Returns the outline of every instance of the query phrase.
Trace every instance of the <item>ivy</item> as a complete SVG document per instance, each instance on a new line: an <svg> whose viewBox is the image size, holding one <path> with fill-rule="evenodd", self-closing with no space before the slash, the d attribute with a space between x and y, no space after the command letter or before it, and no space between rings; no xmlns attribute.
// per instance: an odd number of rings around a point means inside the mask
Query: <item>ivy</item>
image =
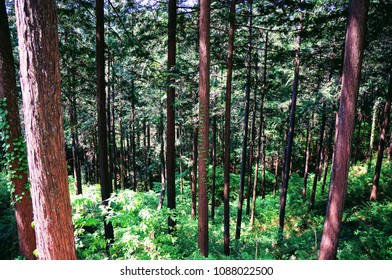
<svg viewBox="0 0 392 280"><path fill-rule="evenodd" d="M0 128L1 132L0 136L3 143L2 147L4 154L4 158L2 164L4 165L7 172L8 184L8 188L10 193L14 193L14 189L15 187L13 181L15 179L22 179L23 174L28 174L28 167L26 151L26 146L25 139L22 135L13 139L11 144L10 139L10 126L8 120L8 110L6 109L7 105L5 97L0 100ZM25 194L24 190L20 195L14 194L14 198L13 203L17 202L21 200ZM24 189L29 190L29 183L25 183ZM17 168L13 167L13 163L18 163Z"/></svg>

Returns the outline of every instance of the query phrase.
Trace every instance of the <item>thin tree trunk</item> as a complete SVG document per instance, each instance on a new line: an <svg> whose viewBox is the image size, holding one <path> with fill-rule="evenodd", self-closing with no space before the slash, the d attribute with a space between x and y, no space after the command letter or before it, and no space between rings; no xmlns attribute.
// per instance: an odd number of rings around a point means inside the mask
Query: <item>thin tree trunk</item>
<svg viewBox="0 0 392 280"><path fill-rule="evenodd" d="M216 191L216 174L217 158L216 154L217 144L216 145L217 129L216 116L215 114L212 118L212 133L213 131L212 140L212 174L211 203L211 218L213 221L215 217ZM214 107L216 107L216 98L214 101Z"/></svg>
<svg viewBox="0 0 392 280"><path fill-rule="evenodd" d="M306 147L304 173L304 185L302 193L302 197L305 198L307 193L307 185L309 169L309 162L311 151L312 134L313 130L314 122L314 110L313 108L311 118L309 121L307 131L306 143Z"/></svg>
<svg viewBox="0 0 392 280"><path fill-rule="evenodd" d="M250 143L249 156L248 169L247 176L248 174L247 181L247 198L246 211L246 215L250 215L250 207L251 187L251 182L252 168L254 161L254 145L256 134L256 129L255 125L256 121L256 88L254 91L254 99L253 110L252 121L251 130L250 137L251 135Z"/></svg>
<svg viewBox="0 0 392 280"><path fill-rule="evenodd" d="M75 182L75 187L76 193L77 195L82 194L82 189L81 168L81 164L79 154L80 151L79 144L78 130L77 128L78 124L77 120L76 103L76 98L75 93L71 93L75 96L71 96L69 112L71 131L72 144L73 166L73 170Z"/></svg>
<svg viewBox="0 0 392 280"><path fill-rule="evenodd" d="M325 146L324 165L323 177L322 184L322 191L324 194L325 189L327 174L328 176L329 160L332 155L332 147L333 129L334 127L332 122L330 125L330 128L328 134L328 138L327 143Z"/></svg>
<svg viewBox="0 0 392 280"><path fill-rule="evenodd" d="M378 113L379 106L379 102L380 101L376 100L373 108L373 112L372 123L370 139L369 150L368 171L372 170L371 169L373 156L374 142L376 126L376 122Z"/></svg>
<svg viewBox="0 0 392 280"><path fill-rule="evenodd" d="M137 174L136 167L136 137L137 139L135 124L135 104L136 100L135 93L135 84L134 80L132 80L131 85L131 134L132 132L131 141L131 146L132 156L131 160L132 172L131 171L132 177L132 186L135 191L137 190L137 181L136 172Z"/></svg>
<svg viewBox="0 0 392 280"><path fill-rule="evenodd" d="M13 187L13 198L17 228L20 254L27 259L32 260L36 258L33 253L36 247L36 241L34 229L31 226L33 219L33 213L32 202L30 196L30 190L25 187L28 182L28 172L27 167L22 166L23 163L17 158L23 158L26 162L26 148L23 139L21 128L17 95L16 77L14 65L14 58L12 52L12 47L7 14L4 0L0 0L0 81L0 111L6 110L8 112L5 117L5 120L9 126L9 129L4 129L2 133L8 136L6 142L10 147L5 151L9 156L7 167Z"/></svg>
<svg viewBox="0 0 392 280"><path fill-rule="evenodd" d="M332 173L330 187L328 203L320 249L319 260L330 259L335 259L337 252L340 228L343 213L350 161L350 153L356 106L356 101L359 89L360 77L362 62L362 57L366 25L366 20L369 2L368 0L351 0L349 10L347 30L346 35L344 60L342 80L342 88L340 98L340 103L335 138L335 149L333 159Z"/></svg>
<svg viewBox="0 0 392 280"><path fill-rule="evenodd" d="M100 179L102 202L106 208L108 205L108 200L113 192L112 183L110 179L108 160L108 146L106 110L105 97L105 61L104 50L105 46L104 37L104 0L96 0L96 26L97 30L96 35L97 65L97 97L98 119L98 141L99 157ZM104 217L104 226L105 238L107 241L107 252L109 249L109 245L113 242L114 234L112 223L106 221L106 217Z"/></svg>
<svg viewBox="0 0 392 280"><path fill-rule="evenodd" d="M284 175L281 188L280 199L280 210L279 227L279 231L282 235L283 232L285 213L287 193L288 186L290 174L290 170L292 150L294 134L294 129L296 108L296 104L298 87L299 82L300 60L300 54L301 38L300 33L297 36L297 46L295 58L295 63L294 76L292 88L292 94L290 103L290 107L289 124L287 136L287 144L285 154L284 170L283 173ZM301 17L300 22L298 30L302 31L302 14Z"/></svg>
<svg viewBox="0 0 392 280"><path fill-rule="evenodd" d="M230 256L230 208L229 204L230 200L230 142L231 106L232 79L233 69L233 60L234 44L235 22L235 14L236 0L231 0L230 17L230 22L228 44L227 66L226 87L225 113L224 142L224 199L223 197L224 203L224 252L226 256Z"/></svg>
<svg viewBox="0 0 392 280"><path fill-rule="evenodd" d="M246 82L245 95L245 107L243 128L244 132L243 133L242 152L241 159L240 184L238 203L237 219L236 226L236 239L239 239L241 234L242 212L243 204L244 190L245 180L246 164L247 158L248 136L249 109L250 97L250 92L251 70L251 55L252 33L252 0L249 0L249 9L248 22L249 30L248 37L247 64Z"/></svg>
<svg viewBox="0 0 392 280"><path fill-rule="evenodd" d="M31 185L31 192L34 214L34 220L38 254L38 259L76 259L74 236L72 221L72 214L69 194L63 125L63 117L61 99L59 55L59 45L57 29L57 15L55 1L28 1L16 0L15 7L19 46L21 87L22 89L28 157L29 173Z"/></svg>
<svg viewBox="0 0 392 280"><path fill-rule="evenodd" d="M160 198L158 206L158 210L162 209L163 204L165 195L166 185L166 175L165 156L165 152L164 135L163 114L163 105L161 102L160 118L159 127L160 147L160 151L161 171L161 187Z"/></svg>
<svg viewBox="0 0 392 280"><path fill-rule="evenodd" d="M323 100L322 113L322 120L320 129L320 133L318 147L317 155L316 168L313 182L312 191L310 202L310 209L313 209L315 201L316 189L317 188L318 176L320 172L321 168L321 165L319 164L321 161L323 147L326 118L326 102L327 101Z"/></svg>
<svg viewBox="0 0 392 280"><path fill-rule="evenodd" d="M166 164L167 172L166 170L167 182L167 205L168 209L173 210L176 208L175 176L175 112L174 108L175 96L174 78L173 76L176 63L176 19L177 17L176 0L169 0L168 13L169 20L168 23L168 71L170 74L168 78L167 97L167 147ZM168 219L169 232L173 231L176 224L174 220L170 215Z"/></svg>
<svg viewBox="0 0 392 280"><path fill-rule="evenodd" d="M377 195L379 184L380 175L381 169L384 150L386 135L387 130L388 130L390 114L392 94L392 74L390 74L389 81L389 85L386 103L385 104L383 122L382 121L381 132L378 147L378 153L373 180L372 189L370 197L371 202L372 201L376 201L377 199Z"/></svg>
<svg viewBox="0 0 392 280"><path fill-rule="evenodd" d="M264 199L265 195L265 140L263 136L264 132L264 101L266 93L266 89L267 65L268 41L268 33L266 33L264 52L264 62L263 75L262 92L259 115L260 123L258 133L257 155L256 159L255 174L253 185L253 192L251 216L251 223L252 228L254 226L255 212L257 193L258 170L260 158L260 151L261 149L262 165L262 175L261 190L261 194Z"/></svg>
<svg viewBox="0 0 392 280"><path fill-rule="evenodd" d="M193 159L192 168L191 196L192 198L191 212L191 216L193 219L196 215L197 209L196 211L197 205L197 171L198 153L197 149L198 129L198 124L197 121L194 125L193 134L193 156L192 161Z"/></svg>
<svg viewBox="0 0 392 280"><path fill-rule="evenodd" d="M210 86L210 13L210 0L200 0L200 29L199 70L199 127L200 131L198 147L198 171L199 175L198 182L198 210L199 214L198 219L198 242L201 255L208 258L208 202L207 191L208 181L207 170L209 146L209 108Z"/></svg>

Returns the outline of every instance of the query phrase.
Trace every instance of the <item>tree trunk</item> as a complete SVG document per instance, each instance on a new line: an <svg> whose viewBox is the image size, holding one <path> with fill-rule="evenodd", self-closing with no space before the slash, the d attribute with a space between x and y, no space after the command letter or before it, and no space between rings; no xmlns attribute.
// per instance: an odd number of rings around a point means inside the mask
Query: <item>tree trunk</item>
<svg viewBox="0 0 392 280"><path fill-rule="evenodd" d="M197 121L194 125L193 134L193 156L192 161L193 159L192 168L191 196L192 198L191 212L191 216L193 219L196 215L197 209L196 211L197 205L197 171L198 153L197 149L198 129L198 124Z"/></svg>
<svg viewBox="0 0 392 280"><path fill-rule="evenodd" d="M250 137L251 137L250 142L249 154L248 169L247 176L248 174L247 181L247 198L246 211L246 215L250 215L250 208L251 188L251 182L252 168L254 161L254 145L256 134L256 88L254 91L254 99L252 121ZM256 176L257 178L257 173Z"/></svg>
<svg viewBox="0 0 392 280"><path fill-rule="evenodd" d="M356 106L356 101L359 88L363 49L366 26L366 20L369 0L351 0L350 4L347 29L345 43L345 48L340 105L338 116L335 138L335 147L328 203L320 249L319 260L330 259L335 259L337 252L340 227L343 213L350 161L350 153Z"/></svg>
<svg viewBox="0 0 392 280"><path fill-rule="evenodd" d="M372 123L369 148L368 172L370 172L372 164L373 154L374 146L374 142L377 118L378 114L379 106L379 100L376 100L373 108L373 112Z"/></svg>
<svg viewBox="0 0 392 280"><path fill-rule="evenodd" d="M158 210L162 209L163 204L165 195L166 185L166 175L165 156L165 152L164 135L163 114L163 103L161 102L160 118L159 127L160 147L160 151L161 171L161 188L160 197L158 205Z"/></svg>
<svg viewBox="0 0 392 280"><path fill-rule="evenodd" d="M70 102L69 114L71 130L72 146L73 166L73 170L75 182L75 187L76 193L77 195L82 194L82 190L81 167L81 162L79 154L80 152L78 132L77 126L78 126L77 118L76 99L75 92L72 92L73 96L69 99L71 99Z"/></svg>
<svg viewBox="0 0 392 280"><path fill-rule="evenodd" d="M131 150L132 158L131 156L132 183L132 187L135 191L137 190L136 165L136 139L135 118L135 104L136 100L135 95L135 84L134 80L132 80L131 85L131 134L132 132L131 141Z"/></svg>
<svg viewBox="0 0 392 280"><path fill-rule="evenodd" d="M292 94L290 103L290 107L289 124L287 136L287 144L285 154L284 169L283 174L284 174L281 188L280 199L280 207L279 230L281 234L283 231L284 223L287 192L290 174L290 170L292 150L294 134L294 129L296 108L296 104L298 87L299 82L300 60L300 54L301 38L299 33L297 37L297 46L295 58L295 66L293 83L292 88ZM298 30L302 31L302 15L300 21Z"/></svg>
<svg viewBox="0 0 392 280"><path fill-rule="evenodd" d="M245 97L245 107L244 116L243 131L244 129L243 136L242 149L241 162L240 181L240 185L238 203L237 219L236 226L236 239L239 239L241 234L242 212L245 180L246 164L247 158L248 136L249 109L250 97L251 68L251 55L252 33L252 0L249 0L249 4L248 25L249 25L247 59L246 64L247 62Z"/></svg>
<svg viewBox="0 0 392 280"><path fill-rule="evenodd" d="M389 124L390 113L392 94L392 74L390 74L389 81L389 86L387 95L387 99L385 104L383 120L381 128L381 132L378 147L378 153L373 180L372 189L370 197L371 202L372 201L376 201L377 199L377 195L379 184L380 175L385 144L386 134Z"/></svg>
<svg viewBox="0 0 392 280"><path fill-rule="evenodd" d="M307 184L309 168L309 162L311 150L312 135L314 123L314 110L313 108L311 118L309 121L307 130L306 147L305 165L304 168L304 185L302 193L302 197L305 198L307 193Z"/></svg>
<svg viewBox="0 0 392 280"><path fill-rule="evenodd" d="M173 210L176 208L175 176L175 126L175 114L174 105L175 99L174 74L176 59L176 19L177 15L176 4L177 0L169 0L168 13L169 20L168 23L168 68L169 76L167 82L168 86L167 91L167 146L166 164L167 172L166 170L167 182L167 205L168 209ZM174 219L169 216L168 220L169 232L173 231L176 224Z"/></svg>
<svg viewBox="0 0 392 280"><path fill-rule="evenodd" d="M334 127L332 122L331 121L330 128L328 134L328 138L327 142L325 146L324 163L323 177L321 190L324 194L325 189L326 179L328 174L329 162L330 157L331 159L333 148L331 147L332 145L333 129Z"/></svg>
<svg viewBox="0 0 392 280"><path fill-rule="evenodd" d="M198 223L198 242L201 255L208 258L208 199L207 194L208 178L207 170L209 146L209 109L210 73L209 69L210 65L210 0L200 0L200 25L199 74L199 129L200 131L198 147L198 171L199 175L198 182L198 210L199 214Z"/></svg>
<svg viewBox="0 0 392 280"><path fill-rule="evenodd" d="M21 84L24 108L24 118L26 133L29 171L31 186L31 191L34 213L34 220L38 253L38 259L76 259L71 207L69 194L63 125L63 117L61 99L59 57L59 46L57 28L57 13L54 1L23 1L19 0L15 2L19 47Z"/></svg>
<svg viewBox="0 0 392 280"><path fill-rule="evenodd" d="M110 196L113 191L112 184L109 173L108 156L108 141L106 108L105 77L105 63L104 50L105 46L104 37L104 0L96 0L96 41L97 59L96 63L97 79L97 90L98 130L98 147L99 153L100 181L102 201L104 207L107 207ZM104 228L105 238L107 241L107 251L109 248L109 244L113 242L114 234L112 223L106 221L106 217L104 217Z"/></svg>
<svg viewBox="0 0 392 280"><path fill-rule="evenodd" d="M264 101L266 93L266 89L267 65L268 33L266 33L266 36L264 50L264 63L263 74L262 93L260 107L259 115L260 123L258 133L258 138L257 151L255 171L255 176L253 186L253 192L251 216L251 223L252 228L254 226L255 212L257 193L258 170L260 158L260 153L261 151L262 169L261 194L264 199L265 195L265 147L264 128Z"/></svg>
<svg viewBox="0 0 392 280"><path fill-rule="evenodd" d="M30 260L36 259L33 253L36 247L35 232L31 225L33 221L33 213L32 202L30 196L30 190L25 187L28 182L28 172L26 164L26 149L21 130L17 93L16 80L10 33L7 14L4 0L0 0L0 82L0 104L1 118L5 117L4 121L8 124L9 128L3 129L3 133L9 137L5 142L9 145L8 150L5 151L9 158L7 161L7 167L13 187L13 197L19 244L20 255ZM5 109L9 113L2 115ZM24 162L25 166L21 166Z"/></svg>
<svg viewBox="0 0 392 280"><path fill-rule="evenodd" d="M224 198L223 196L224 204L224 248L224 252L226 256L230 256L230 204L229 206L230 198L230 142L231 106L232 79L233 69L233 60L234 44L235 22L235 13L236 1L232 0L230 10L230 22L228 44L227 66L226 87L225 113L224 142Z"/></svg>
<svg viewBox="0 0 392 280"><path fill-rule="evenodd" d="M213 221L215 217L216 191L216 168L217 164L216 147L217 146L216 142L217 134L217 130L216 115L213 115L212 120L212 133L213 131L212 140L212 178L211 199L211 218ZM216 98L214 101L214 107L216 107Z"/></svg>
<svg viewBox="0 0 392 280"><path fill-rule="evenodd" d="M318 176L320 172L321 168L320 164L321 160L323 147L326 118L326 102L327 101L323 100L322 113L322 120L320 130L320 132L317 155L316 168L313 183L311 196L310 203L310 209L313 209L315 201L315 197L318 179Z"/></svg>

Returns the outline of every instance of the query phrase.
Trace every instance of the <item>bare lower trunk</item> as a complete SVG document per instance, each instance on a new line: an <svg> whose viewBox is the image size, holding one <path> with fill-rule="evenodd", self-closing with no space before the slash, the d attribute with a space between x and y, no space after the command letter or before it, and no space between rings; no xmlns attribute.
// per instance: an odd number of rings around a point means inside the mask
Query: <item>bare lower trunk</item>
<svg viewBox="0 0 392 280"><path fill-rule="evenodd" d="M380 138L378 146L378 153L373 180L372 189L370 197L371 202L372 201L376 201L377 199L377 195L379 184L380 175L381 169L384 150L386 135L387 129L388 131L391 104L392 94L392 74L390 74L390 78L389 85L388 94L384 110L384 115L381 130Z"/></svg>
<svg viewBox="0 0 392 280"><path fill-rule="evenodd" d="M21 165L26 164L26 148L21 131L17 93L16 80L10 33L4 0L0 0L0 82L0 111L3 111L1 115L6 118L4 120L9 125L9 129L5 128L2 132L7 137L6 142L10 147L6 151L7 167L13 187L13 197L15 212L15 218L17 226L20 255L30 260L35 259L33 252L36 248L36 242L34 229L31 225L33 221L33 212L30 191L26 186L28 182L27 167ZM4 116L3 115L5 109L8 113Z"/></svg>
<svg viewBox="0 0 392 280"><path fill-rule="evenodd" d="M207 191L208 183L207 168L209 153L209 115L210 81L210 73L209 69L210 65L210 0L200 0L200 28L199 69L199 128L198 157L198 171L199 175L198 182L198 213L198 243L201 255L208 258L208 202Z"/></svg>
<svg viewBox="0 0 392 280"><path fill-rule="evenodd" d="M23 99L29 171L34 214L34 218L38 255L39 259L76 259L73 226L67 172L63 126L63 116L61 100L58 33L57 32L57 13L54 1L25 1L19 0L15 2L19 47L21 84Z"/></svg>
<svg viewBox="0 0 392 280"><path fill-rule="evenodd" d="M344 206L350 161L350 154L355 113L356 109L356 101L359 88L363 48L366 26L366 20L369 0L351 0L350 4L347 29L346 36L344 61L342 81L342 88L340 98L340 103L335 138L335 147L328 203L320 249L319 258L320 260L336 258L340 229Z"/></svg>

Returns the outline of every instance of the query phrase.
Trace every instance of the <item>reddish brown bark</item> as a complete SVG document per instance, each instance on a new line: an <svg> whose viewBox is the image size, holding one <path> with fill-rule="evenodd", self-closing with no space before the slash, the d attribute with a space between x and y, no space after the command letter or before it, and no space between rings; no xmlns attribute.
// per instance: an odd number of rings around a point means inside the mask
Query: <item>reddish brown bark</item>
<svg viewBox="0 0 392 280"><path fill-rule="evenodd" d="M167 83L168 83L167 90L167 147L166 164L167 172L166 170L167 182L167 207L172 210L176 208L175 177L175 109L174 111L175 93L174 80L173 73L176 62L176 17L177 13L176 6L176 0L169 0L168 11L168 71L170 74ZM170 233L175 227L175 220L170 217L167 219Z"/></svg>
<svg viewBox="0 0 392 280"><path fill-rule="evenodd" d="M63 117L61 101L59 61L59 47L57 29L57 16L55 2L50 0L36 1L25 1L19 0L15 2L19 45L21 83L24 108L24 118L27 144L29 172L31 184L31 191L34 213L34 218L38 255L39 259L76 259L70 199L68 183L63 126Z"/></svg>
<svg viewBox="0 0 392 280"><path fill-rule="evenodd" d="M229 204L230 198L230 139L231 131L230 133L231 115L231 99L232 85L233 63L234 44L235 22L235 14L236 0L231 0L230 17L230 23L228 43L227 69L226 86L225 114L225 130L224 141L225 145L224 152L224 217L224 251L226 256L230 255L230 208Z"/></svg>
<svg viewBox="0 0 392 280"><path fill-rule="evenodd" d="M200 0L200 31L199 62L199 133L200 131L198 147L198 170L199 174L198 183L198 210L199 214L198 219L198 243L201 255L207 258L208 254L208 202L207 191L208 183L207 170L209 146L209 119L210 73L209 67L210 67L210 0Z"/></svg>
<svg viewBox="0 0 392 280"><path fill-rule="evenodd" d="M9 154L17 154L18 157L22 147L23 146L19 146L19 151L14 150L14 142L22 142L21 124L20 122L17 95L16 80L13 55L7 15L4 0L0 0L0 92L0 103L5 97L6 103L5 108L0 108L7 110L6 120L9 126L7 144L10 146L6 152ZM18 235L20 255L28 259L35 259L33 252L36 247L35 232L31 225L33 221L33 212L29 189L25 187L28 181L27 174L27 170L20 170L22 163L15 158L9 164L8 168L10 169L11 179L13 186L13 197Z"/></svg>
<svg viewBox="0 0 392 280"><path fill-rule="evenodd" d="M345 43L345 48L340 105L338 115L335 138L335 147L328 203L320 249L319 260L335 259L337 252L340 228L344 206L350 160L350 154L356 106L356 101L359 88L363 49L367 15L369 0L351 0L350 4L347 29Z"/></svg>
<svg viewBox="0 0 392 280"><path fill-rule="evenodd" d="M392 73L390 76L389 86L386 103L385 102L383 121L381 127L381 132L378 147L378 153L373 180L372 189L371 193L370 198L371 201L375 201L377 200L377 196L380 176L383 156L385 144L386 142L386 133L388 129L389 123L391 105L392 93Z"/></svg>

